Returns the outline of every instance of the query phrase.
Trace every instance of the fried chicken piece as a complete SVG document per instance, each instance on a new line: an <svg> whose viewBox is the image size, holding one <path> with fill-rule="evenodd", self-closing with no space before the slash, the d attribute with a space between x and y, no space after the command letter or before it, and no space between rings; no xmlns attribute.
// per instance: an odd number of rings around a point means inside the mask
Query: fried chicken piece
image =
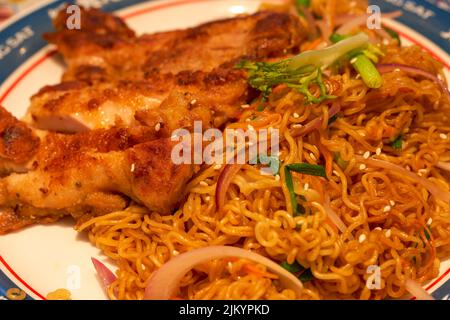
<svg viewBox="0 0 450 320"><path fill-rule="evenodd" d="M4 175L14 171L24 171L27 163L37 152L39 145L39 139L27 125L17 119L7 111L7 110L0 106L0 175Z"/></svg>
<svg viewBox="0 0 450 320"><path fill-rule="evenodd" d="M241 110L240 106L245 103L249 96L247 82L242 72L238 70L219 69L207 74L200 72L182 72L175 76L168 74L155 77L153 82L143 81L122 81L107 83L96 83L91 85L78 81L67 82L54 86L46 86L31 98L31 105L25 120L36 128L61 132L77 132L99 128L107 128L118 125L125 126L135 125L137 121L150 126L160 125L166 131L189 126L196 120L202 121L205 128L212 120L217 127L227 120L237 118L240 114ZM179 97L175 99L167 99L170 95ZM148 121L151 117L155 121Z"/></svg>
<svg viewBox="0 0 450 320"><path fill-rule="evenodd" d="M81 217L86 214L98 215L124 209L128 204L130 198L152 210L165 214L171 213L183 194L185 185L193 174L193 165L175 165L171 159L172 148L177 143L167 139L153 140L154 136L148 127L137 127L132 129L116 128L105 130L98 130L72 135L50 134L41 142L41 146L33 163L33 169L26 173L14 173L0 180L0 207L7 212L0 215L0 234L25 224L50 218L57 219L69 214L76 218ZM11 209L17 217L12 216Z"/></svg>
<svg viewBox="0 0 450 320"><path fill-rule="evenodd" d="M137 36L118 18L94 9L81 9L81 30L70 30L66 28L67 13L62 9L54 21L56 32L44 35L50 43L56 44L68 64L68 69L63 78L65 81L74 80L89 81L121 79L125 80L152 79L155 74L166 73L177 74L185 70L209 72L221 66L231 67L242 58L257 60L278 57L297 52L300 44L307 34L301 29L298 19L286 13L266 11L244 16L207 23L194 28Z"/></svg>

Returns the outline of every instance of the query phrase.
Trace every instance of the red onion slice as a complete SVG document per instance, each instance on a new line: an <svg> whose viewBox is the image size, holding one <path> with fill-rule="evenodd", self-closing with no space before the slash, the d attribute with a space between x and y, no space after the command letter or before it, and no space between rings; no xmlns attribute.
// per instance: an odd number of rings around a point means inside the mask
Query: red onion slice
<svg viewBox="0 0 450 320"><path fill-rule="evenodd" d="M382 74L392 72L396 70L400 70L404 72L413 74L421 76L433 81L440 86L442 90L447 96L450 100L450 93L445 83L435 75L429 72L416 67L409 66L401 64L378 64L377 67L378 71Z"/></svg>
<svg viewBox="0 0 450 320"><path fill-rule="evenodd" d="M360 156L356 156L357 160L367 165L394 171L406 177L420 185L428 190L434 197L447 203L450 203L450 192L444 190L440 188L436 185L427 179L416 174L398 165L383 160L368 158L370 159L366 159Z"/></svg>
<svg viewBox="0 0 450 320"><path fill-rule="evenodd" d="M117 279L116 275L110 270L101 262L95 258L92 257L91 259L94 266L96 270L97 274L101 281L104 288L106 292L109 286L109 285Z"/></svg>
<svg viewBox="0 0 450 320"><path fill-rule="evenodd" d="M218 179L216 186L216 192L215 197L217 210L220 211L222 210L225 203L226 197L226 193L230 185L232 180L236 174L240 171L243 166L242 164L227 164L222 171Z"/></svg>
<svg viewBox="0 0 450 320"><path fill-rule="evenodd" d="M291 129L291 135L296 137L301 136L303 136L309 133L319 129L321 127L323 120L323 116L321 116L311 121L304 126L297 129L298 128ZM331 118L335 115L340 112L341 108L341 105L337 102L333 104L333 105L329 110L328 118L330 119Z"/></svg>
<svg viewBox="0 0 450 320"><path fill-rule="evenodd" d="M279 276L280 283L286 288L291 289L299 296L303 288L302 282L291 273L276 263L269 259L253 252L241 248L226 246L210 246L197 249L183 253L173 258L166 263L158 270L153 274L146 288L144 299L151 300L168 300L176 295L180 282L186 273L199 264L216 259L229 258L229 257L245 259L266 266L267 269Z"/></svg>
<svg viewBox="0 0 450 320"><path fill-rule="evenodd" d="M410 279L406 279L405 284L405 289L418 300L435 300L420 284Z"/></svg>

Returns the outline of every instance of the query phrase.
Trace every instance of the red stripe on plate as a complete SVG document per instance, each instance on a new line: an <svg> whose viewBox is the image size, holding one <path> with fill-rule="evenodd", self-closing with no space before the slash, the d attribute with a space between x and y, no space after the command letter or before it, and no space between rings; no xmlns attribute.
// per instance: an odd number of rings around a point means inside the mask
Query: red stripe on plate
<svg viewBox="0 0 450 320"><path fill-rule="evenodd" d="M1 255L0 257L0 261L13 276L27 288L42 300L46 300L47 299L34 289L24 280L12 269L4 259Z"/></svg>
<svg viewBox="0 0 450 320"><path fill-rule="evenodd" d="M440 57L434 53L434 51L426 46L425 44L421 43L409 35L408 35L401 31L393 27L390 26L388 27L398 33L401 37L403 37L415 44L421 47L429 53L437 60L440 61L450 72L450 64L449 64Z"/></svg>
<svg viewBox="0 0 450 320"><path fill-rule="evenodd" d="M57 50L53 50L48 52L37 60L19 75L17 79L11 84L0 98L0 105L18 84L34 69L47 59L57 53ZM124 19L127 19L150 12L181 5L209 1L207 0L181 0L175 2L158 5L128 13L120 17ZM427 51L434 57L445 65L446 68L450 70L450 65L444 61L429 48L408 35L394 28L390 27L403 37L420 46ZM46 299L28 284L8 265L4 259L0 255L0 261L8 270L14 276L27 288L41 299L46 300ZM427 291L434 286L450 272L450 267L447 271L426 288Z"/></svg>
<svg viewBox="0 0 450 320"><path fill-rule="evenodd" d="M425 289L428 290L435 286L435 285L443 279L446 275L450 273L450 268L445 272L438 278Z"/></svg>

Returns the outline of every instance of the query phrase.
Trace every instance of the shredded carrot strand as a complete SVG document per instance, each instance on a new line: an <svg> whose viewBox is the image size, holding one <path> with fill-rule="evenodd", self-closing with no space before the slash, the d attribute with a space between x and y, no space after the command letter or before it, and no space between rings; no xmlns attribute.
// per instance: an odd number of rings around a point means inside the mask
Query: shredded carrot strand
<svg viewBox="0 0 450 320"><path fill-rule="evenodd" d="M245 272L253 274L260 277L264 277L272 279L278 279L278 276L274 274L262 270L255 266L251 264L246 264L242 267Z"/></svg>

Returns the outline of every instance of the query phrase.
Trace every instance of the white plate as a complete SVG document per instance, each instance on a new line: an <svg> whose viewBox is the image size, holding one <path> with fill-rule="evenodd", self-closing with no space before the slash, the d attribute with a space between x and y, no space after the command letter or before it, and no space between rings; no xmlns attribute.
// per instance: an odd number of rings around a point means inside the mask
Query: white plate
<svg viewBox="0 0 450 320"><path fill-rule="evenodd" d="M79 234L73 230L73 222L70 218L52 225L37 225L0 237L0 299L9 287L19 287L28 294L28 299L41 299L56 288L69 288L74 299L102 299L106 298L93 269L90 258L95 256L108 264L108 260L88 241L85 234ZM0 34L0 57L8 38L28 25L33 29L31 38L15 48L10 48L11 52L0 58L0 79L3 83L0 88L0 103L19 117L24 114L28 106L28 98L46 84L57 84L63 71L63 67L53 47L44 45L40 37L42 32L51 28L47 13L63 1L57 1L52 3L48 2L32 9L11 21ZM193 26L197 24L246 12L255 12L260 1L246 0L190 0L148 1L144 3L128 6L141 1L113 1L103 0L96 3L103 4L103 9L110 11L121 8L117 13L125 18L130 27L140 33L146 33ZM399 23L392 22L388 24L401 32L406 43L412 38L431 51L450 67L450 60L445 52L426 39ZM436 297L442 298L450 292L450 282L443 286L448 279L450 270L448 261L441 267L441 277L429 291L434 293L440 287L446 289Z"/></svg>

